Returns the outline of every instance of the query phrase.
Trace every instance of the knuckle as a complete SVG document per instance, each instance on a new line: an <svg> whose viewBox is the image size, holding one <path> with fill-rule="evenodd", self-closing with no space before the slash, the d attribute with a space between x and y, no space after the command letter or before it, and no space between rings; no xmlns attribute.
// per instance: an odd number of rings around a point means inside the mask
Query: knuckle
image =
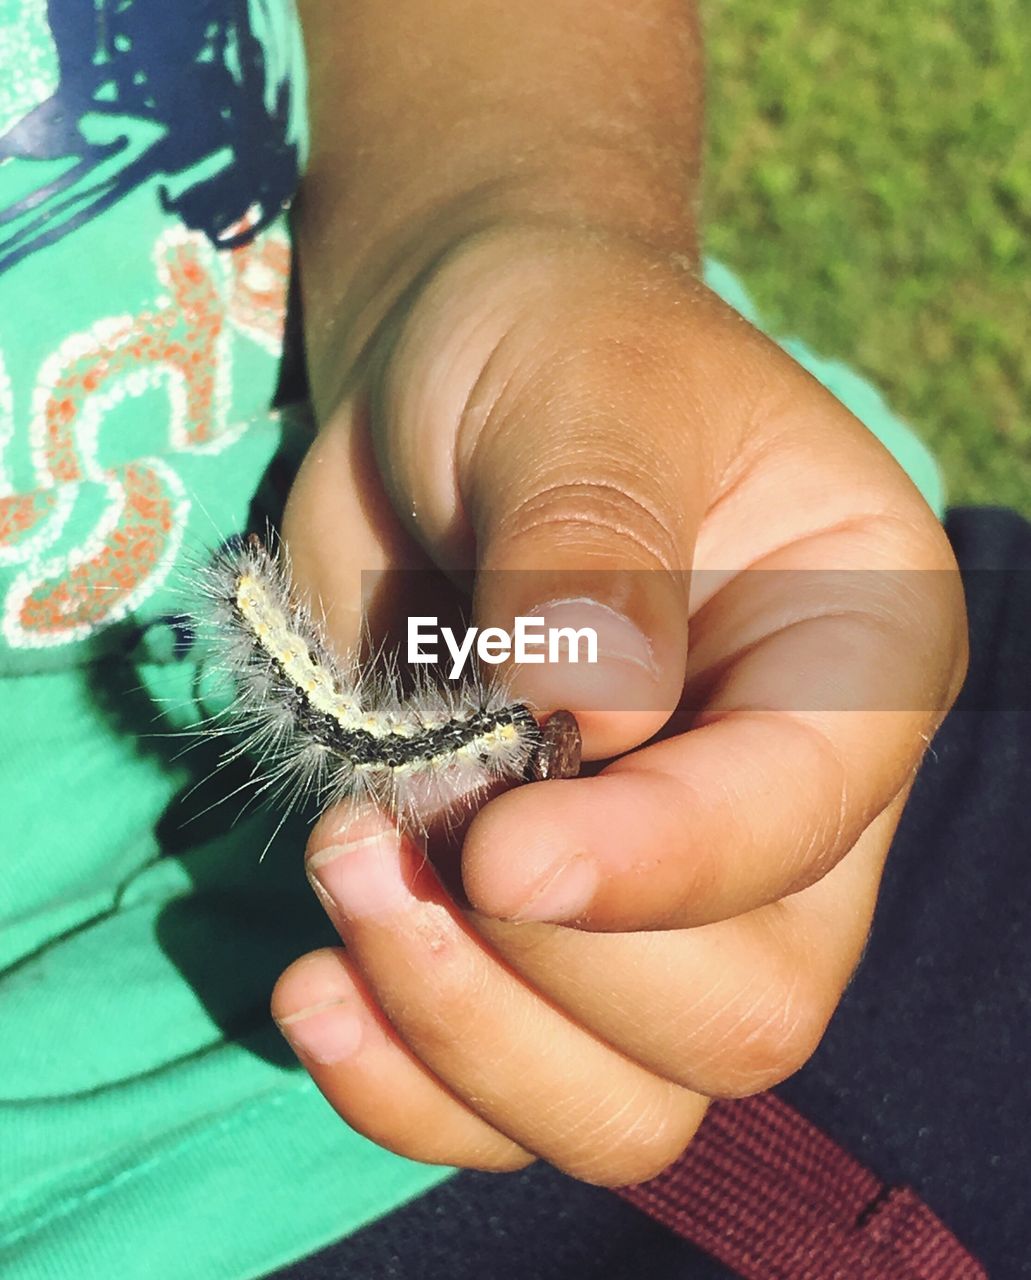
<svg viewBox="0 0 1031 1280"><path fill-rule="evenodd" d="M781 1082L803 1066L815 1050L826 1027L827 1013L821 1002L815 999L800 976L796 976L789 984L774 984L763 989L739 1015L732 1032L728 1035L720 1076L719 1093L723 1096L738 1097L760 1092Z"/></svg>
<svg viewBox="0 0 1031 1280"><path fill-rule="evenodd" d="M492 1003L489 979L482 966L460 946L447 942L430 951L431 962L423 967L423 982L382 994L385 1012L403 1036L421 1055L435 1061L452 1056L465 1028L475 1019L476 1011Z"/></svg>
<svg viewBox="0 0 1031 1280"><path fill-rule="evenodd" d="M592 1137L591 1150L563 1163L565 1171L585 1182L600 1186L613 1187L632 1185L655 1177L679 1158L693 1137L701 1118L698 1098L670 1085L661 1104L641 1107L633 1116L621 1115L600 1128Z"/></svg>
<svg viewBox="0 0 1031 1280"><path fill-rule="evenodd" d="M426 1164L455 1166L493 1172L512 1172L524 1167L535 1158L499 1132L482 1136L462 1131L465 1122L456 1122L436 1100L417 1108L401 1117L384 1118L381 1111L374 1117L345 1117L350 1125L363 1136L404 1158Z"/></svg>
<svg viewBox="0 0 1031 1280"><path fill-rule="evenodd" d="M699 904L717 904L727 901L729 890L733 887L734 868L715 843L696 840L690 845L690 857L684 860L685 870L682 883L668 895L668 913L666 919L660 922L664 927L678 928L699 918ZM684 794L690 798L699 793L688 785ZM684 822L684 829L690 830L690 817ZM701 812L702 800L693 812Z"/></svg>
<svg viewBox="0 0 1031 1280"><path fill-rule="evenodd" d="M475 1169L487 1172L508 1173L518 1172L536 1162L537 1157L513 1144L512 1149L496 1153L475 1154L467 1158L446 1161L466 1168Z"/></svg>
<svg viewBox="0 0 1031 1280"><path fill-rule="evenodd" d="M363 1120L345 1116L347 1123L365 1138L403 1158L426 1164L450 1165L457 1162L455 1149L439 1132L429 1128L425 1121L430 1117L414 1121L401 1127L394 1128L377 1119L370 1118Z"/></svg>
<svg viewBox="0 0 1031 1280"><path fill-rule="evenodd" d="M550 527L565 540L611 546L615 537L641 567L670 567L676 563L676 539L669 513L670 504L642 474L635 476L615 461L604 467L598 458L572 450L572 456L511 504L498 507L493 535L499 539L524 536Z"/></svg>
<svg viewBox="0 0 1031 1280"><path fill-rule="evenodd" d="M654 1141L635 1144L632 1150L625 1154L603 1184L609 1186L627 1186L649 1181L663 1172L680 1157L689 1142L678 1138L674 1141Z"/></svg>

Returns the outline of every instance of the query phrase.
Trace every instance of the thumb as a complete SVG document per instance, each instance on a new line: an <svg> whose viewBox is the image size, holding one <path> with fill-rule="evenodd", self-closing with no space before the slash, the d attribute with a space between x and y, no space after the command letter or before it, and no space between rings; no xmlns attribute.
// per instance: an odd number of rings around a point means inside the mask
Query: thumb
<svg viewBox="0 0 1031 1280"><path fill-rule="evenodd" d="M439 564L476 568L475 622L512 631L514 618L533 618L534 658L513 670L514 690L542 712L567 707L580 719L586 754L597 759L631 748L658 731L681 697L686 659L689 573L697 530L707 505L714 471L706 430L684 387L691 377L682 317L685 281L671 271L664 288L657 285L654 260L596 243L556 244L553 237L529 250L489 241L448 266L424 291L406 323L382 382L382 463L399 513L410 513L416 531ZM567 660L575 632L579 632L579 662ZM596 662L588 662L590 631L596 636Z"/></svg>

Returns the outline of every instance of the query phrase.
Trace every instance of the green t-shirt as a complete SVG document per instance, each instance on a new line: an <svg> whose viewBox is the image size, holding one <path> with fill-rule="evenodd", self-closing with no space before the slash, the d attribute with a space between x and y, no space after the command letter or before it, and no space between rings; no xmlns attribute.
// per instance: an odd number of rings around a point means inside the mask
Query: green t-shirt
<svg viewBox="0 0 1031 1280"><path fill-rule="evenodd" d="M274 515L309 430L302 418L273 412L290 258L283 212L304 161L304 70L296 21L288 1L0 0L0 786L0 1273L8 1280L255 1276L343 1235L449 1175L384 1153L339 1122L280 1040L266 1011L273 980L294 957L332 937L302 873L303 832L294 825L257 861L275 818L212 804L232 779L205 784L212 758L171 736L204 714L203 682L180 611L191 558L246 527L258 509ZM886 442L940 512L941 488L932 460L871 387L846 369L790 341L783 344ZM746 294L726 268L707 264L708 283L758 324Z"/></svg>

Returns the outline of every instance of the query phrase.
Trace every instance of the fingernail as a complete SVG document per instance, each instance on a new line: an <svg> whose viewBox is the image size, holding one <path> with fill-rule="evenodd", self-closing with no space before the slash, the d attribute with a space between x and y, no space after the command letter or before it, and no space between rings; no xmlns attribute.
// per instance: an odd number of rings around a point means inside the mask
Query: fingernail
<svg viewBox="0 0 1031 1280"><path fill-rule="evenodd" d="M512 919L519 922L566 922L575 920L584 914L595 894L599 881L598 872L594 864L579 856L560 867L519 911L514 914Z"/></svg>
<svg viewBox="0 0 1031 1280"><path fill-rule="evenodd" d="M330 1064L340 1062L356 1053L363 1039L364 1022L360 1014L339 1001L325 1001L276 1021L280 1030L298 1055L321 1064Z"/></svg>
<svg viewBox="0 0 1031 1280"><path fill-rule="evenodd" d="M308 875L320 896L326 896L338 912L347 917L373 917L394 912L406 905L410 893L402 875L400 841L396 833L380 833L354 841L328 847L310 855L307 862Z"/></svg>
<svg viewBox="0 0 1031 1280"><path fill-rule="evenodd" d="M610 606L586 597L580 597L553 601L532 610L530 614L543 618L546 635L560 627L575 632L588 629L597 635L597 659L599 663L618 662L627 663L646 671L653 679L657 679L659 672L650 640L630 619ZM580 662L586 661L586 645L580 642ZM564 661L568 648L564 643L561 649Z"/></svg>

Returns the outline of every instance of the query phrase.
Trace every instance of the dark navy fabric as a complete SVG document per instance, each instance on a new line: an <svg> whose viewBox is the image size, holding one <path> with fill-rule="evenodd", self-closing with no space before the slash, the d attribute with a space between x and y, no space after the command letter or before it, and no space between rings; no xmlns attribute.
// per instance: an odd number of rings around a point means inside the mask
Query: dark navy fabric
<svg viewBox="0 0 1031 1280"><path fill-rule="evenodd" d="M676 1277L691 1280L723 1280L733 1274L609 1191L576 1182L541 1163L511 1176L464 1172L350 1238L275 1274L276 1280L435 1280L664 1280Z"/></svg>
<svg viewBox="0 0 1031 1280"><path fill-rule="evenodd" d="M777 1091L888 1183L909 1183L986 1267L991 1278L1031 1276L1031 524L1003 510L959 510L946 523L964 574L971 631L971 665L966 685L922 768L893 847L866 956L817 1054L802 1072Z"/></svg>
<svg viewBox="0 0 1031 1280"><path fill-rule="evenodd" d="M886 1182L911 1186L984 1265L993 1280L1031 1276L1031 525L1007 510L962 509L951 512L946 525L965 576L971 631L971 669L965 688L926 758L893 847L867 952L816 1054L806 1067L776 1091ZM576 1183L543 1164L513 1175L462 1174L342 1242L276 1273L276 1280L431 1280L632 1280L723 1280L732 1274L609 1192Z"/></svg>

